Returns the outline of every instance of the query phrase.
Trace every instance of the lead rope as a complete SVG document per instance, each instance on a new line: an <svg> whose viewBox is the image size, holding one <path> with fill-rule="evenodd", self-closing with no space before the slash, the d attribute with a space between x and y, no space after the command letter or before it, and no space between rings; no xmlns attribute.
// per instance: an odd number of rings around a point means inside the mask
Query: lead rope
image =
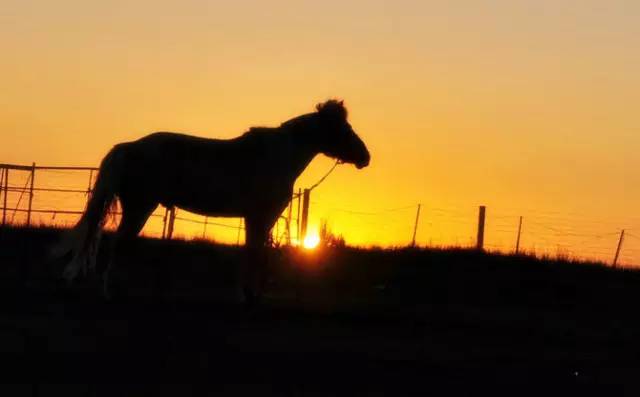
<svg viewBox="0 0 640 397"><path fill-rule="evenodd" d="M335 169L339 164L343 164L344 162L340 160L336 160L336 161L332 167L330 169L324 176L308 189L310 191L312 191L314 189L324 181Z"/></svg>

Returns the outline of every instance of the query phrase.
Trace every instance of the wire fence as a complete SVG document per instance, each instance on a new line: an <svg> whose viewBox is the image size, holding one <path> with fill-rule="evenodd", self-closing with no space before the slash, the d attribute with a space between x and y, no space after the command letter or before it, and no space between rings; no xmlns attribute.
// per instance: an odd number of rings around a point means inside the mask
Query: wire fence
<svg viewBox="0 0 640 397"><path fill-rule="evenodd" d="M375 208L364 208L332 202L332 198L315 193L307 204L308 220L304 210L302 190L298 189L287 208L279 218L272 231L272 239L275 244L302 244L309 224L309 233L317 233L321 221L327 221L335 233L348 233L345 237L348 243L358 245L405 246L410 245L444 247L450 246L475 247L478 243L479 220L478 206L436 206L412 204ZM491 251L528 253L557 257L594 260L624 266L632 266L640 262L640 218L616 219L594 219L584 214L534 210L487 208L483 231L483 248ZM49 167L0 164L0 213L2 224L69 227L77 222L88 200L97 172L95 167ZM151 216L141 233L151 237L176 237L205 239L230 244L244 244L244 227L242 219L207 217L180 210L158 207ZM117 210L106 227L114 229L121 215Z"/></svg>
<svg viewBox="0 0 640 397"><path fill-rule="evenodd" d="M82 214L89 199L98 170L94 167L54 167L38 166L34 163L30 166L10 164L0 164L0 214L2 225L73 227ZM181 210L170 209L159 206L150 216L142 231L143 235L151 237L165 237L198 238L230 244L244 244L244 227L241 219L207 217ZM289 219L280 217L273 230L273 240L277 245L293 240L296 244L299 237L299 229L291 230L287 226L300 224L297 218ZM120 220L121 212L117 210L110 214L106 227L113 230ZM296 204L297 193L292 201L292 205ZM168 230L170 221L172 222L170 236Z"/></svg>
<svg viewBox="0 0 640 397"><path fill-rule="evenodd" d="M506 209L487 207L483 230L484 241L482 247L487 250L505 253L522 253L570 259L598 261L619 266L632 267L640 262L640 219L631 217L624 219L595 219L584 214L522 209ZM349 230L355 232L348 241L367 245L372 241L395 246L411 245L414 239L419 246L442 247L476 247L478 243L479 215L479 205L445 207L413 204L374 209L354 210L316 195L311 204L315 218L330 219L338 230L340 225L350 225ZM367 231L359 235L358 230Z"/></svg>

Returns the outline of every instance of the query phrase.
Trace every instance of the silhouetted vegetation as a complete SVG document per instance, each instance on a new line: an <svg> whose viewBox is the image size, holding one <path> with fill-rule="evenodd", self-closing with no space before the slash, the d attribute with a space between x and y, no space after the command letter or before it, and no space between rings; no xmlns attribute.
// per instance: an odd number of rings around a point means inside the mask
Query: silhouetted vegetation
<svg viewBox="0 0 640 397"><path fill-rule="evenodd" d="M338 248L345 247L346 243L344 237L341 235L336 235L331 229L329 225L327 220L322 220L320 227L319 234L320 241L321 247L327 248L329 247L334 248Z"/></svg>
<svg viewBox="0 0 640 397"><path fill-rule="evenodd" d="M0 229L0 285L4 294L2 324L13 324L2 329L2 349L27 355L23 364L13 364L13 371L39 371L72 382L84 373L90 379L101 378L101 372L89 369L105 366L111 371L107 381L137 373L138 382L176 377L217 382L223 391L276 395L380 393L384 396L434 391L444 387L452 394L474 391L486 387L516 390L518 395L537 395L553 387L554 393L607 394L633 383L640 322L633 309L640 296L640 271L615 270L599 264L564 260L540 260L532 256L488 254L466 249L365 249L325 246L317 251L283 248L271 251L272 275L263 307L249 314L234 302L233 290L242 248L197 242L139 239L132 247L116 278L122 288L114 301L105 304L96 285L101 281L90 274L71 288L57 281L63 265L43 261L47 246L57 238L58 230L42 229ZM150 390L141 388L154 395L185 394L160 388ZM91 395L111 395L101 387L94 387Z"/></svg>

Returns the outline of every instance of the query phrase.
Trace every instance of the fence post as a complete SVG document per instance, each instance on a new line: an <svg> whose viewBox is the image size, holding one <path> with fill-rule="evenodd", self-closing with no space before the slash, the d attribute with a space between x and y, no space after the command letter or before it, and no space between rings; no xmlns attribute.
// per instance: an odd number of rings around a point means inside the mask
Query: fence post
<svg viewBox="0 0 640 397"><path fill-rule="evenodd" d="M519 218L519 224L518 228L516 244L515 252L516 256L519 252L520 241L521 235L521 231L523 218L521 215Z"/></svg>
<svg viewBox="0 0 640 397"><path fill-rule="evenodd" d="M32 164L30 182L29 199L28 203L27 218L26 224L28 228L29 227L31 223L32 204L34 193L34 187L35 169L36 165L34 161Z"/></svg>
<svg viewBox="0 0 640 397"><path fill-rule="evenodd" d="M304 189L303 198L302 216L301 223L301 234L302 240L299 242L303 244L306 238L307 234L308 213L309 209L310 189Z"/></svg>
<svg viewBox="0 0 640 397"><path fill-rule="evenodd" d="M302 193L301 195L301 190L299 187L297 197L297 208L296 229L296 235L298 242L299 246L302 242L300 238L301 235L300 230L300 221L301 203L301 199Z"/></svg>
<svg viewBox="0 0 640 397"><path fill-rule="evenodd" d="M172 238L172 234L173 234L176 212L175 207L171 207L169 210L169 220L167 234L167 238L170 239Z"/></svg>
<svg viewBox="0 0 640 397"><path fill-rule="evenodd" d="M287 230L287 245L290 246L291 244L291 228L292 212L293 200L293 196L292 196L290 201L289 202L287 220L287 226L286 224Z"/></svg>
<svg viewBox="0 0 640 397"><path fill-rule="evenodd" d="M483 250L484 240L485 219L486 207L484 206L479 206L478 228L477 235L477 244L476 249L479 250Z"/></svg>
<svg viewBox="0 0 640 397"><path fill-rule="evenodd" d="M166 236L167 220L169 208L165 207L165 211L163 219L162 240L166 238Z"/></svg>
<svg viewBox="0 0 640 397"><path fill-rule="evenodd" d="M0 167L0 200L1 200L3 196L2 195L4 191L4 183L5 169L4 167ZM5 205L2 206L5 207ZM4 222L3 223L4 225Z"/></svg>
<svg viewBox="0 0 640 397"><path fill-rule="evenodd" d="M203 231L202 239L206 239L206 232L208 220L208 216L205 216Z"/></svg>
<svg viewBox="0 0 640 397"><path fill-rule="evenodd" d="M87 205L90 199L90 194L92 189L93 175L93 169L91 169L89 175L89 180L87 188Z"/></svg>
<svg viewBox="0 0 640 397"><path fill-rule="evenodd" d="M619 255L624 239L625 230L623 228L622 230L619 239L612 266L615 268L617 265L617 263Z"/></svg>
<svg viewBox="0 0 640 397"><path fill-rule="evenodd" d="M7 200L8 192L9 192L8 188L9 184L9 168L5 168L4 171L4 195L3 200L4 200L3 204L2 221L2 222L3 227L6 223Z"/></svg>
<svg viewBox="0 0 640 397"><path fill-rule="evenodd" d="M417 211L414 226L412 240L411 246L414 247L415 247L416 241L416 237L419 220L421 207L421 204L418 204L417 209Z"/></svg>
<svg viewBox="0 0 640 397"><path fill-rule="evenodd" d="M239 220L239 223L237 235L237 240L236 245L240 246L240 237L243 226L244 217L243 219L242 216Z"/></svg>

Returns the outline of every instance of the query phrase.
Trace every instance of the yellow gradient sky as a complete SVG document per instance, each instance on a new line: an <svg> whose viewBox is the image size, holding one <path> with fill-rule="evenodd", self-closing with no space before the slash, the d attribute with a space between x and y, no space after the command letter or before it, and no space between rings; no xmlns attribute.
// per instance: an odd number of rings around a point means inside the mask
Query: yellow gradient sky
<svg viewBox="0 0 640 397"><path fill-rule="evenodd" d="M523 244L532 249L588 255L607 258L616 246L616 232L625 227L640 237L640 121L637 108L640 101L640 2L626 0L366 1L200 1L111 1L107 2L4 0L0 17L0 162L55 165L96 165L113 143L134 139L156 130L182 131L209 137L233 137L253 125L273 125L313 109L314 104L329 97L343 97L351 112L351 123L372 151L372 166L361 171L343 165L312 194L312 226L327 217L333 229L355 244L405 244L410 240L415 207L386 211L422 203L424 208L417 239L422 244L467 244L473 241L477 205L488 205L489 244L510 247L517 214L537 223L525 223ZM311 185L331 166L330 160L318 158L297 183L302 187ZM640 239L628 237L624 260L640 262Z"/></svg>

